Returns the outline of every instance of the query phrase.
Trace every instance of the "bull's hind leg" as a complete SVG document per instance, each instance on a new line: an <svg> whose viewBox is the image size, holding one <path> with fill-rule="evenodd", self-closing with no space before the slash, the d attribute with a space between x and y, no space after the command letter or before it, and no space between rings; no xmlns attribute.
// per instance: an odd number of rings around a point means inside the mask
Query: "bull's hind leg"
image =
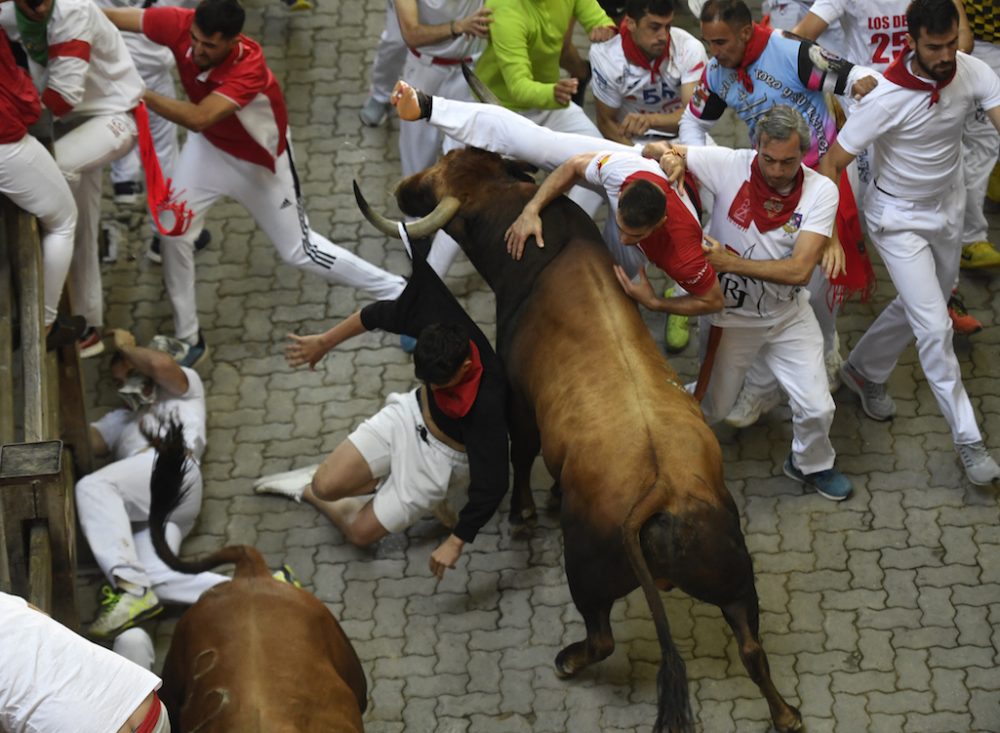
<svg viewBox="0 0 1000 733"><path fill-rule="evenodd" d="M611 655L615 645L610 625L610 613L613 601L609 601L594 606L582 607L577 604L585 622L587 634L585 641L572 643L558 653L555 660L556 674L561 678L573 677L584 668Z"/></svg>
<svg viewBox="0 0 1000 733"><path fill-rule="evenodd" d="M756 592L752 588L749 596L722 606L721 609L737 640L740 656L749 675L756 684L767 701L775 728L780 733L787 733L803 730L802 718L798 710L786 702L776 688L771 678L767 656L761 645L759 635L759 610Z"/></svg>

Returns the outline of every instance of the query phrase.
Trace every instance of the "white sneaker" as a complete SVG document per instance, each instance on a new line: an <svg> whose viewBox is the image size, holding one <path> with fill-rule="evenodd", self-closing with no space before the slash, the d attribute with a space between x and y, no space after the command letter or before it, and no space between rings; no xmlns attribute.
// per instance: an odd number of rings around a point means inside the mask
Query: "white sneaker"
<svg viewBox="0 0 1000 733"><path fill-rule="evenodd" d="M742 428L752 425L758 421L761 416L780 404L784 398L783 393L777 388L765 393L753 391L744 386L739 395L735 404L724 420L725 423L733 427Z"/></svg>
<svg viewBox="0 0 1000 733"><path fill-rule="evenodd" d="M956 450L963 465L968 480L975 485L984 486L992 485L995 481L1000 480L1000 468L985 447L983 441L970 444L956 445Z"/></svg>
<svg viewBox="0 0 1000 733"><path fill-rule="evenodd" d="M90 636L98 638L109 638L121 631L162 612L163 608L154 592L149 588L140 596L124 591L116 591L106 584L102 589L101 609L97 617L87 630Z"/></svg>
<svg viewBox="0 0 1000 733"><path fill-rule="evenodd" d="M307 467L260 478L254 484L254 492L258 494L267 493L282 495L300 502L306 489L311 483L314 474L319 469L319 463Z"/></svg>
<svg viewBox="0 0 1000 733"><path fill-rule="evenodd" d="M387 116L390 103L377 100L373 97L369 97L364 104L360 111L359 115L364 125L371 127L378 127L384 122Z"/></svg>

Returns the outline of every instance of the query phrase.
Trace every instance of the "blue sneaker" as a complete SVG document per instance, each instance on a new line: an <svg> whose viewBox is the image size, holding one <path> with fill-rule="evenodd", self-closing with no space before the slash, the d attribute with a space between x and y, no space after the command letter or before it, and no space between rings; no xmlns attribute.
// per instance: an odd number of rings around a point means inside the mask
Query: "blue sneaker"
<svg viewBox="0 0 1000 733"><path fill-rule="evenodd" d="M783 473L793 480L811 487L823 497L833 501L843 501L851 495L853 488L851 481L835 467L828 469L808 474L802 473L794 464L792 455L790 453L783 466Z"/></svg>
<svg viewBox="0 0 1000 733"><path fill-rule="evenodd" d="M401 333L400 338L400 346L405 353L412 354L415 350L417 342L416 338Z"/></svg>
<svg viewBox="0 0 1000 733"><path fill-rule="evenodd" d="M182 342L184 347L183 352L179 358L174 357L182 367L194 368L208 353L208 347L200 331L199 331L197 344L192 345Z"/></svg>

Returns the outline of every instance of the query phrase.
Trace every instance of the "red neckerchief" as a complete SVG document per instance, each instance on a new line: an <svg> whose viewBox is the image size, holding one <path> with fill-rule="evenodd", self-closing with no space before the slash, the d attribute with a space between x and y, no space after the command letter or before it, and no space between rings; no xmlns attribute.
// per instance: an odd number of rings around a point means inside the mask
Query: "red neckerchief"
<svg viewBox="0 0 1000 733"><path fill-rule="evenodd" d="M147 201L151 215L158 230L165 236L179 236L185 233L189 227L194 214L187 205L187 200L177 199L177 192L171 187L172 179L164 177L150 130L148 112L144 102L140 102L133 111L138 133L138 147L145 175ZM159 219L164 212L172 212L174 219L173 227L168 230Z"/></svg>
<svg viewBox="0 0 1000 733"><path fill-rule="evenodd" d="M626 25L627 19L623 19L620 24L619 29L622 41L622 47L627 61L640 67L650 70L650 82L654 84L662 64L669 59L671 47L669 33L667 39L667 44L665 50L658 58L650 60L647 54L636 45Z"/></svg>
<svg viewBox="0 0 1000 733"><path fill-rule="evenodd" d="M786 195L779 194L767 184L759 168L757 155L751 165L751 175L749 180L744 183L735 197L728 213L729 219L743 229L747 229L752 220L757 226L757 230L762 233L770 231L784 225L791 217L800 200L802 190L804 175L800 167L792 190Z"/></svg>
<svg viewBox="0 0 1000 733"><path fill-rule="evenodd" d="M910 55L902 50L893 60L884 73L884 77L891 82L907 89L930 92L930 100L928 109L940 100L940 91L953 80L957 69L957 64L948 78L942 82L931 83L911 74L906 60Z"/></svg>
<svg viewBox="0 0 1000 733"><path fill-rule="evenodd" d="M755 62L763 52L770 38L773 29L755 22L752 25L753 31L745 49L744 55L737 70L737 78L749 93L753 91L753 82L747 71L747 67Z"/></svg>
<svg viewBox="0 0 1000 733"><path fill-rule="evenodd" d="M469 412L477 396L483 370L478 348L472 340L470 340L470 365L461 379L457 384L445 389L430 389L437 405L445 415L454 419L462 418Z"/></svg>
<svg viewBox="0 0 1000 733"><path fill-rule="evenodd" d="M151 733L156 727L160 717L161 711L161 702L154 690L151 705L145 717L136 730L136 733Z"/></svg>

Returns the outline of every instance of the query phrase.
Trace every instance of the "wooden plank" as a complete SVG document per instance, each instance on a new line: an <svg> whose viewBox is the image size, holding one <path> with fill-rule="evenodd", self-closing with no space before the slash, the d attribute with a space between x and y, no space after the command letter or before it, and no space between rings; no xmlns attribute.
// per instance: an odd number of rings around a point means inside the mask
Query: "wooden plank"
<svg viewBox="0 0 1000 733"><path fill-rule="evenodd" d="M5 533L12 590L21 596L27 592L28 542L24 534L24 528L28 522L36 516L35 496L30 483L17 485L0 486L0 504Z"/></svg>
<svg viewBox="0 0 1000 733"><path fill-rule="evenodd" d="M78 477L92 472L96 466L89 435L89 423L87 419L81 362L76 344L59 349L58 375L59 409L58 419L60 427L60 434L65 444L71 446Z"/></svg>
<svg viewBox="0 0 1000 733"><path fill-rule="evenodd" d="M43 520L37 520L30 525L30 555L28 581L28 591L27 600L49 614L52 610L53 577L52 572L52 556L49 531L47 523Z"/></svg>
<svg viewBox="0 0 1000 733"><path fill-rule="evenodd" d="M15 441L14 398L14 369L12 335L14 307L12 278L6 230L6 222L13 208L4 197L0 207L0 216L5 224L0 229L0 444Z"/></svg>
<svg viewBox="0 0 1000 733"><path fill-rule="evenodd" d="M22 381L24 396L24 440L29 443L53 437L51 421L48 416L47 382L44 375L45 369L44 305L40 239L35 218L17 209L17 214L7 221L8 243L14 254L14 276L19 286L19 305L21 336Z"/></svg>
<svg viewBox="0 0 1000 733"><path fill-rule="evenodd" d="M0 592L10 594L12 591L12 581L10 571L9 560L6 543L6 531L5 527L3 506L0 503Z"/></svg>
<svg viewBox="0 0 1000 733"><path fill-rule="evenodd" d="M64 447L59 478L45 482L45 508L51 545L53 586L52 613L54 618L73 630L78 630L79 622L76 606L76 593L77 545L74 491L75 481L72 466L72 455Z"/></svg>

